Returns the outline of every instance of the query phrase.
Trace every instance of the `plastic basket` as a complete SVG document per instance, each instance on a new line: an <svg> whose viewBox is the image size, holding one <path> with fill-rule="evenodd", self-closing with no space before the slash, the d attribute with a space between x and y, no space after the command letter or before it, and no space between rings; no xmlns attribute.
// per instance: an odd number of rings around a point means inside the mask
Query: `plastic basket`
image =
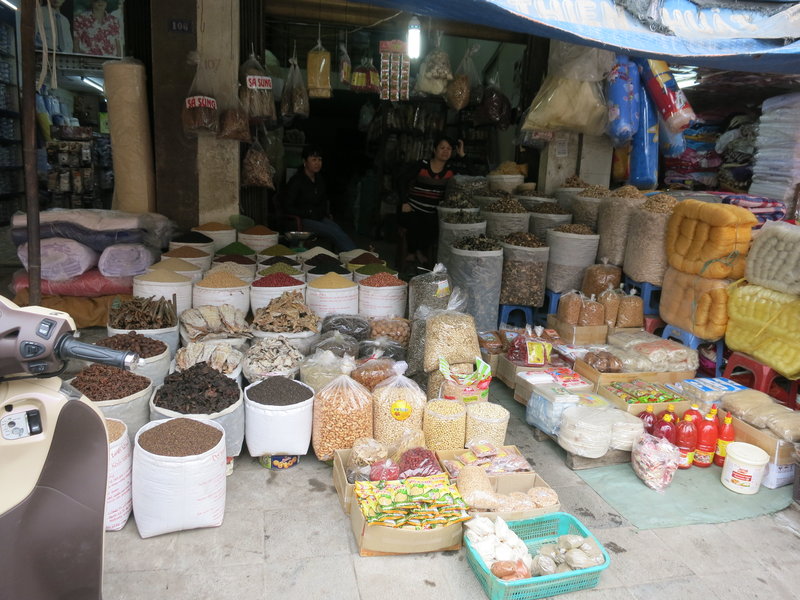
<svg viewBox="0 0 800 600"><path fill-rule="evenodd" d="M524 542L533 556L543 544L556 543L559 535L574 534L594 539L603 553L604 564L570 572L506 582L494 576L466 537L467 561L490 600L533 600L594 587L598 584L602 571L610 566L610 558L606 550L593 534L575 517L566 513L554 513L532 519L509 522L508 525Z"/></svg>

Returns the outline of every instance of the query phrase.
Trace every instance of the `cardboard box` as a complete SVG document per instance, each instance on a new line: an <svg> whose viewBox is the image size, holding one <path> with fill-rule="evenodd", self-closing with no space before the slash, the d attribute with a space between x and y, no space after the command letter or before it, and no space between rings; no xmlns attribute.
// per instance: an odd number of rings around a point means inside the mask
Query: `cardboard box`
<svg viewBox="0 0 800 600"><path fill-rule="evenodd" d="M490 481L494 482L498 479L503 479L506 485L516 485L516 489L530 482L530 478L531 472L518 472L516 473L507 473L489 476ZM448 450L436 452L436 457L444 471L448 472L444 465L444 460L454 460L457 456L462 454L468 450L465 449ZM501 446L508 454L516 454L522 456L520 450L514 445ZM456 481L451 475L451 481ZM530 489L530 485L525 490Z"/></svg>
<svg viewBox="0 0 800 600"><path fill-rule="evenodd" d="M357 501L352 501L350 507L350 515L351 525L361 556L375 556L420 553L454 550L459 550L461 546L463 533L463 525L459 523L440 528L425 530L400 529L379 525L367 525Z"/></svg>
<svg viewBox="0 0 800 600"><path fill-rule="evenodd" d="M796 464L794 463L781 465L771 462L767 464L766 471L762 480L762 485L770 489L774 489L792 484L795 480Z"/></svg>
<svg viewBox="0 0 800 600"><path fill-rule="evenodd" d="M499 363L500 354L490 354L481 349L481 359L485 362L490 366L493 377L497 376L498 365Z"/></svg>
<svg viewBox="0 0 800 600"><path fill-rule="evenodd" d="M625 333L638 333L644 331L643 327L629 327L625 328L619 327L608 327L608 335L618 334Z"/></svg>
<svg viewBox="0 0 800 600"><path fill-rule="evenodd" d="M529 374L534 374L537 372L544 371L546 367L541 368L533 368L523 371L518 372L515 379L514 399L522 405L527 406L529 400L533 392L533 388L538 382L531 381L525 377ZM584 385L579 385L569 386L568 389L577 392L592 392L594 387L593 383L586 381ZM558 381L545 381L542 383L555 383L561 385Z"/></svg>
<svg viewBox="0 0 800 600"><path fill-rule="evenodd" d="M503 494L509 494L513 492L526 492L533 487L550 487L537 473L520 473L518 477L495 477L493 483L495 492ZM487 512L475 511L470 513L476 516L481 516L489 518L493 520L497 517L503 518L506 522L518 520L527 520L545 514L559 512L561 508L560 502L550 507L511 512Z"/></svg>
<svg viewBox="0 0 800 600"><path fill-rule="evenodd" d="M523 371L532 369L532 367L519 364L511 361L503 354L498 356L498 364L496 372L497 378L501 380L506 386L513 390L516 383L516 374Z"/></svg>
<svg viewBox="0 0 800 600"><path fill-rule="evenodd" d="M627 412L632 415L637 416L646 410L647 406L653 406L654 412L658 413L666 409L669 404L673 404L677 414L681 415L691 407L691 401L673 402L643 403L627 403L614 394L612 390L605 386L601 386L597 391L598 394L607 399L616 407Z"/></svg>
<svg viewBox="0 0 800 600"><path fill-rule="evenodd" d="M759 429L733 416L732 422L734 429L735 437L735 441L747 443L757 446L769 454L771 463L778 465L787 465L795 463L794 450L794 444L778 438L770 431L766 429Z"/></svg>
<svg viewBox="0 0 800 600"><path fill-rule="evenodd" d="M349 513L350 506L352 502L354 491L354 484L348 483L345 471L345 466L348 462L351 451L349 448L345 450L334 450L333 475L333 482L339 499L340 505L345 513Z"/></svg>
<svg viewBox="0 0 800 600"><path fill-rule="evenodd" d="M603 373L579 359L575 361L573 369L582 376L595 384L594 389L596 392L600 387L616 381L622 381L627 382L638 379L654 383L672 383L694 378L696 371L662 372L609 373Z"/></svg>
<svg viewBox="0 0 800 600"><path fill-rule="evenodd" d="M568 344L586 345L593 344L602 344L606 342L609 328L605 325L599 326L587 326L581 327L562 322L557 318L555 314L549 314L547 318L547 327L556 330L561 338Z"/></svg>

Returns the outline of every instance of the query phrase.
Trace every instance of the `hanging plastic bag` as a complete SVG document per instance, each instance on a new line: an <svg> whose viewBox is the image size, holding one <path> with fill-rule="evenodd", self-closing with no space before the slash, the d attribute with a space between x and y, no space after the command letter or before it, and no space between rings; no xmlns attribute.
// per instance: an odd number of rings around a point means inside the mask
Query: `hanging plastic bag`
<svg viewBox="0 0 800 600"><path fill-rule="evenodd" d="M242 169L242 186L247 186L266 187L274 190L275 188L273 181L273 169L267 156L261 145L256 141L250 147L244 157Z"/></svg>
<svg viewBox="0 0 800 600"><path fill-rule="evenodd" d="M630 142L638 128L639 120L639 106L641 89L638 66L625 55L617 55L616 63L606 78L606 92L608 111L608 127L606 132L615 148Z"/></svg>
<svg viewBox="0 0 800 600"><path fill-rule="evenodd" d="M696 120L696 116L684 93L679 87L667 63L662 60L637 58L633 60L641 67L640 74L641 80L648 96L669 129L674 133L678 133L686 129Z"/></svg>
<svg viewBox="0 0 800 600"><path fill-rule="evenodd" d="M317 392L337 377L343 374L349 374L356 366L355 361L351 355L339 356L329 350L319 350L303 359L299 366L300 381L307 384Z"/></svg>
<svg viewBox="0 0 800 600"><path fill-rule="evenodd" d="M658 183L658 148L659 142L657 113L652 101L647 94L641 94L639 128L633 137L630 158L630 175L628 183L640 189L654 189Z"/></svg>
<svg viewBox="0 0 800 600"><path fill-rule="evenodd" d="M273 81L252 52L246 61L239 67L239 98L244 108L248 113L250 121L254 123L261 123L271 127L277 124L277 116L274 97L272 92Z"/></svg>
<svg viewBox="0 0 800 600"><path fill-rule="evenodd" d="M216 133L218 126L218 108L217 101L209 83L210 77L203 67L198 52L191 52L189 58L189 63L195 65L196 69L195 75L182 108L182 122L184 134L195 135L202 133Z"/></svg>
<svg viewBox="0 0 800 600"><path fill-rule="evenodd" d="M614 56L609 51L570 44L565 42L552 41L550 51L552 71L545 79L539 91L531 104L531 109L522 129L564 129L592 135L601 135L606 129L608 117L608 110L601 85L605 75L612 67Z"/></svg>
<svg viewBox="0 0 800 600"><path fill-rule="evenodd" d="M421 430L427 396L414 381L404 376L408 364L401 361L393 365L394 375L375 386L373 393L373 428L375 439L390 446L400 440L405 429L409 427Z"/></svg>
<svg viewBox="0 0 800 600"><path fill-rule="evenodd" d="M335 449L350 449L358 438L372 437L373 427L371 395L367 389L346 375L340 375L316 394L313 410L312 445L318 459L324 461L332 460Z"/></svg>
<svg viewBox="0 0 800 600"><path fill-rule="evenodd" d="M456 111L460 111L468 105L470 94L469 81L466 75L456 75L447 85L445 95L445 99L449 107Z"/></svg>
<svg viewBox="0 0 800 600"><path fill-rule="evenodd" d="M308 96L311 98L331 98L332 94L330 77L331 65L331 58L330 54L322 45L321 39L319 36L316 46L309 51L307 57L307 66Z"/></svg>
<svg viewBox="0 0 800 600"><path fill-rule="evenodd" d="M347 86L351 86L352 67L352 63L345 44L340 42L339 47L340 52L339 57L339 82Z"/></svg>
<svg viewBox="0 0 800 600"><path fill-rule="evenodd" d="M281 104L281 115L285 123L289 123L295 117L308 118L310 108L308 95L298 63L295 49L295 53L289 60L290 65Z"/></svg>
<svg viewBox="0 0 800 600"><path fill-rule="evenodd" d="M479 72L472 58L476 55L480 48L480 44L473 44L466 49L463 57L456 70L456 76L461 75L465 75L469 82L469 94L468 101L473 104L478 104L482 100L483 90L482 80Z"/></svg>
<svg viewBox="0 0 800 600"><path fill-rule="evenodd" d="M421 62L415 85L415 91L423 94L442 95L446 90L448 82L453 79L449 56L440 46L441 45L442 31L437 31L435 37L435 46Z"/></svg>
<svg viewBox="0 0 800 600"><path fill-rule="evenodd" d="M596 264L586 268L584 273L581 291L585 296L599 296L605 289L619 287L622 276L622 268L608 264L608 260L604 258L600 264Z"/></svg>
<svg viewBox="0 0 800 600"><path fill-rule="evenodd" d="M236 99L235 105L222 111L219 121L217 137L220 139L229 139L248 143L252 140L249 127L249 117L240 100Z"/></svg>
<svg viewBox="0 0 800 600"><path fill-rule="evenodd" d="M266 75L272 79L272 89L274 100L281 103L282 94L285 84L285 74L283 69L280 65L280 62L274 54L268 50L265 49L263 65Z"/></svg>
<svg viewBox="0 0 800 600"><path fill-rule="evenodd" d="M476 114L476 125L494 125L501 130L505 130L511 123L511 104L507 97L502 93L499 78L499 71L497 71L491 80L488 86L484 89L481 104Z"/></svg>

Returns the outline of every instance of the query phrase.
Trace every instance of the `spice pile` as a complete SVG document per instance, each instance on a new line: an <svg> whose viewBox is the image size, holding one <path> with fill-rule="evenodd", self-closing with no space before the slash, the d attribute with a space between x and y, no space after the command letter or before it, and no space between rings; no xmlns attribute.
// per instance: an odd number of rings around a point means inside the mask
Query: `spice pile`
<svg viewBox="0 0 800 600"><path fill-rule="evenodd" d="M263 225L255 225L240 232L243 234L250 235L274 235L276 232Z"/></svg>
<svg viewBox="0 0 800 600"><path fill-rule="evenodd" d="M377 273L388 273L392 275L397 275L397 271L380 263L372 263L374 264L369 264L359 267L355 272L361 275L367 275L365 276L373 275Z"/></svg>
<svg viewBox="0 0 800 600"><path fill-rule="evenodd" d="M368 252L365 252L349 260L349 263L356 265L378 264L383 264L384 261L372 253Z"/></svg>
<svg viewBox="0 0 800 600"><path fill-rule="evenodd" d="M272 299L268 305L256 310L253 321L253 327L259 330L267 332L296 333L307 331L318 332L320 318L304 304L301 292L297 291L287 291L277 298Z"/></svg>
<svg viewBox="0 0 800 600"><path fill-rule="evenodd" d="M217 272L210 272L200 281L195 284L197 287L208 288L234 288L247 286L248 284L230 273L221 271Z"/></svg>
<svg viewBox="0 0 800 600"><path fill-rule="evenodd" d="M313 397L313 391L306 386L286 377L280 376L269 377L247 389L247 395L248 399L259 404L277 406L289 406L303 402Z"/></svg>
<svg viewBox="0 0 800 600"><path fill-rule="evenodd" d="M217 250L215 254L222 255L244 255L251 256L256 254L255 250L243 243L237 241L229 244Z"/></svg>
<svg viewBox="0 0 800 600"><path fill-rule="evenodd" d="M81 370L71 382L72 386L91 400L97 402L120 399L142 391L151 385L151 379L116 367L98 364L93 364Z"/></svg>
<svg viewBox="0 0 800 600"><path fill-rule="evenodd" d="M121 334L102 339L96 342L97 345L113 349L134 352L138 354L141 359L151 358L163 354L167 351L167 345L162 341L131 331L125 334Z"/></svg>
<svg viewBox="0 0 800 600"><path fill-rule="evenodd" d="M186 370L170 374L164 380L164 384L158 390L153 399L153 405L182 414L211 414L221 412L239 400L241 392L237 383L205 363L201 362L190 367Z"/></svg>
<svg viewBox="0 0 800 600"><path fill-rule="evenodd" d="M321 289L340 289L357 286L357 284L351 280L346 278L339 274L335 273L328 273L321 276L308 283L309 288L310 287Z"/></svg>
<svg viewBox="0 0 800 600"><path fill-rule="evenodd" d="M263 250L258 254L268 256L289 256L295 254L293 250L282 244L277 244Z"/></svg>
<svg viewBox="0 0 800 600"><path fill-rule="evenodd" d="M201 250L192 246L181 246L163 253L161 257L175 258L179 258L183 259L188 258L207 258L211 255L207 252Z"/></svg>
<svg viewBox="0 0 800 600"><path fill-rule="evenodd" d="M277 264L284 264L288 265L292 267L299 267L300 263L297 261L287 257L288 256L274 256L264 260L260 263L267 266L271 266Z"/></svg>
<svg viewBox="0 0 800 600"><path fill-rule="evenodd" d="M225 255L216 255L213 261L215 264L226 263L233 263L241 265L246 265L251 266L256 264L255 258L251 258L243 255L237 254L229 254Z"/></svg>
<svg viewBox="0 0 800 600"><path fill-rule="evenodd" d="M252 278L253 276L252 268L250 266L238 264L234 262L225 262L221 263L214 263L211 269L205 273L206 276L216 273L222 272L230 274L239 279L246 281Z"/></svg>
<svg viewBox="0 0 800 600"><path fill-rule="evenodd" d="M361 281L362 285L370 287L381 287L404 286L406 282L404 282L394 275L385 272L381 272L370 276Z"/></svg>
<svg viewBox="0 0 800 600"><path fill-rule="evenodd" d="M546 247L547 244L538 239L534 234L523 232L515 232L506 236L503 240L506 244L525 247L536 248Z"/></svg>
<svg viewBox="0 0 800 600"><path fill-rule="evenodd" d="M198 455L208 451L215 447L222 437L222 431L210 425L194 419L180 418L171 419L144 432L139 436L138 441L139 446L150 453L162 456L181 457Z"/></svg>
<svg viewBox="0 0 800 600"><path fill-rule="evenodd" d="M184 328L189 341L198 341L210 338L251 336L244 313L231 305L225 304L220 306L202 306L189 309L182 312L180 318L181 324Z"/></svg>
<svg viewBox="0 0 800 600"><path fill-rule="evenodd" d="M203 234L198 231L190 231L180 235L173 239L174 243L187 244L213 244L214 240L210 237Z"/></svg>
<svg viewBox="0 0 800 600"><path fill-rule="evenodd" d="M478 236L467 236L457 240L452 243L452 247L458 249L472 251L494 251L503 249L498 241L492 238L488 238L482 234Z"/></svg>
<svg viewBox="0 0 800 600"><path fill-rule="evenodd" d="M252 283L252 287L285 287L302 286L304 283L289 274L282 272L265 273L266 270L260 272L261 277Z"/></svg>
<svg viewBox="0 0 800 600"><path fill-rule="evenodd" d="M174 304L161 296L157 301L152 298L133 297L126 300L114 299L109 310L109 326L115 329L125 329L129 330L142 329L159 329L177 326L178 321Z"/></svg>

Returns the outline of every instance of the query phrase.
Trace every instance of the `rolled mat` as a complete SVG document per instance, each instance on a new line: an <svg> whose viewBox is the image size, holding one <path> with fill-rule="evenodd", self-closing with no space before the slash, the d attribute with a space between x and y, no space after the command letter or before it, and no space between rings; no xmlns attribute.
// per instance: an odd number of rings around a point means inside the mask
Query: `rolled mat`
<svg viewBox="0 0 800 600"><path fill-rule="evenodd" d="M138 213L154 211L156 207L153 159L147 98L147 86L144 65L135 59L126 58L120 61L110 61L105 63L103 68L108 106L110 130L112 145L115 186L113 208Z"/></svg>

